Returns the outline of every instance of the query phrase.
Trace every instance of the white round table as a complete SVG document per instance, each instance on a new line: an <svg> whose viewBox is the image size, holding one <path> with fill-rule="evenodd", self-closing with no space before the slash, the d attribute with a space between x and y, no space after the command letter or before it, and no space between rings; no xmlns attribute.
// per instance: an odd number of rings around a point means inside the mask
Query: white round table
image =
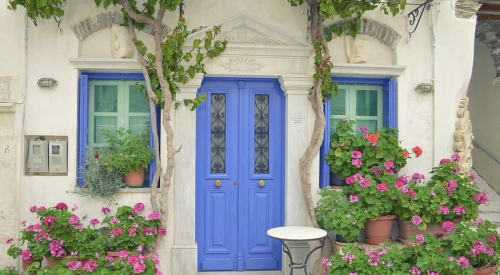
<svg viewBox="0 0 500 275"><path fill-rule="evenodd" d="M310 251L306 257L303 263L294 263L290 251L290 250L284 241L310 241L322 239L327 236L327 232L325 230L317 228L300 226L286 226L282 227L271 228L267 231L267 235L272 238L277 239L281 241L283 245L283 252L289 256L290 262L289 266L290 268L290 275L292 275L294 269L304 269L304 273L307 275L307 262L311 254L315 251L323 247L324 243Z"/></svg>

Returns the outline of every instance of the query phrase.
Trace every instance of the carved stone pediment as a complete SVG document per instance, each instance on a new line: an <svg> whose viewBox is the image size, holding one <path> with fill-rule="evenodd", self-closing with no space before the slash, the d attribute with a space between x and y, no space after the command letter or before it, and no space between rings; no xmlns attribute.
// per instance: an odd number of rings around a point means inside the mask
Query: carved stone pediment
<svg viewBox="0 0 500 275"><path fill-rule="evenodd" d="M306 42L306 38L304 36L303 41L291 37L284 33L279 31L244 14L240 14L235 17L213 25L220 25L222 33L218 37L219 40L227 40L229 45L234 44L259 45L284 46L295 46L311 48L311 46ZM187 43L190 44L195 39L202 39L205 33L210 28L206 28L194 33L187 38Z"/></svg>
<svg viewBox="0 0 500 275"><path fill-rule="evenodd" d="M279 30L273 27L273 21L266 22L258 21L244 14L240 14L223 22L212 24L221 26L221 33L215 38L219 40L226 40L228 43L225 52L219 57L206 63L206 69L212 73L232 74L259 75L300 74L307 74L307 69L308 59L312 50L312 46L306 41L306 37L296 38L286 34L286 30ZM209 28L206 28L190 35L186 40L185 46L187 50L191 49L192 42L196 39L202 39Z"/></svg>

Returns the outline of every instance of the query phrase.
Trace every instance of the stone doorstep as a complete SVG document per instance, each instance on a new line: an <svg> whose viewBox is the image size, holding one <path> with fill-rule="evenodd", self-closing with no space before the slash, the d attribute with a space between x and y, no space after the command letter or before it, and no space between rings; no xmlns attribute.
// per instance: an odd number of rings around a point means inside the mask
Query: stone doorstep
<svg viewBox="0 0 500 275"><path fill-rule="evenodd" d="M488 220L499 227L497 230L500 230L500 212L498 211L480 211L479 214L480 218L481 218L484 220Z"/></svg>

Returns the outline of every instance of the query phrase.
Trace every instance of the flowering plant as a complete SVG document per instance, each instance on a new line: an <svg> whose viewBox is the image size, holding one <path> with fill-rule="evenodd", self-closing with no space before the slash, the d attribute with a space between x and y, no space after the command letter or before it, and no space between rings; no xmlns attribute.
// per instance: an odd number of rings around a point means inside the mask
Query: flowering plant
<svg viewBox="0 0 500 275"><path fill-rule="evenodd" d="M149 126L142 132L138 134L134 134L131 130L121 127L116 131L116 135L108 129L102 128L102 134L106 139L109 146L110 153L100 158L106 167L108 171L117 171L123 173L127 173L130 171L138 171L141 167L143 168L148 167L149 163L153 160L153 153L149 146Z"/></svg>
<svg viewBox="0 0 500 275"><path fill-rule="evenodd" d="M340 235L349 243L357 242L359 234L365 223L368 218L368 214L364 210L357 196L346 197L342 190L335 190L324 188L321 192L321 198L315 210L318 223L322 228L328 231L334 230L336 235Z"/></svg>
<svg viewBox="0 0 500 275"><path fill-rule="evenodd" d="M487 194L479 192L479 187L473 183L474 175L464 175L458 171L458 162L460 157L457 155L453 155L451 160L446 159L441 161L440 165L433 168L432 172L433 176L426 186L418 185L424 180L424 176L417 173L415 173L410 181L404 179L398 186L399 193L394 212L398 215L399 219L406 221L410 220L422 230L426 229L427 225L436 225L445 221L452 221L457 218L462 218L466 220L475 219L478 217L478 206L487 202Z"/></svg>
<svg viewBox="0 0 500 275"><path fill-rule="evenodd" d="M85 165L79 168L81 172L84 184L80 191L79 195L84 196L88 196L92 198L99 197L104 198L109 203L114 202L119 190L124 186L122 173L115 171L108 171L104 165L103 160L110 154L109 149L105 148L93 151L88 148L85 155Z"/></svg>
<svg viewBox="0 0 500 275"><path fill-rule="evenodd" d="M350 197L354 197L358 200L361 207L367 213L370 220L374 220L382 216L391 215L393 211L394 201L398 195L395 185L398 179L397 175L393 173L391 169L382 170L378 166L371 169L371 174L364 177L358 173L345 179L347 185L342 188L345 194Z"/></svg>
<svg viewBox="0 0 500 275"><path fill-rule="evenodd" d="M158 236L162 236L166 235L166 229L161 226L160 215L158 212L154 212L148 215L148 217L140 216L140 214L145 208L144 203L137 203L133 208L129 206L122 206L117 209L116 214L107 216L103 221L103 225L106 225L105 234L107 237L109 251L119 251L123 250L130 251L141 251L147 246L156 245ZM109 209L103 208L104 214L109 214Z"/></svg>
<svg viewBox="0 0 500 275"><path fill-rule="evenodd" d="M372 167L384 167L386 162L389 161L393 164L389 169L398 171L406 165L409 154L407 150L400 147L397 136L397 129L389 128L385 127L381 130L376 132L368 132L366 127L360 127L361 136L357 136L352 128L355 121L345 119L337 124L336 131L331 140L331 148L329 152L325 157L326 163L330 165L331 172L336 173L340 179L344 179L350 176L358 173L364 176L369 174ZM421 153L421 149L416 146L413 150L418 158Z"/></svg>
<svg viewBox="0 0 500 275"><path fill-rule="evenodd" d="M99 256L87 261L82 261L73 259L67 260L63 260L60 264L53 267L46 267L43 269L38 270L37 275L52 275L56 274L61 275L82 275L91 273L97 275L122 274L133 274L156 275L161 275L162 273L159 269L159 258L158 254L154 254L153 257L147 255L123 253L118 260L116 260L109 256ZM12 273L16 275L20 273Z"/></svg>
<svg viewBox="0 0 500 275"><path fill-rule="evenodd" d="M7 242L10 246L7 251L8 255L15 259L20 256L22 260L26 260L33 259L36 261L40 261L44 255L48 253L48 249L40 240L39 236L39 232L41 232L41 224L39 223L32 225L26 226L26 221L22 221L21 224L23 228L21 231L21 236L20 241L22 246L26 245L26 249L23 249L15 245L14 244L14 239L10 238Z"/></svg>
<svg viewBox="0 0 500 275"><path fill-rule="evenodd" d="M486 268L494 266L500 262L500 238L497 231L497 227L487 220L485 221L479 219L475 221L476 228L473 228L474 223L470 222L464 222L455 226L454 230L447 236L450 242L452 254L457 254L464 255L467 260L467 266L469 264L475 268Z"/></svg>

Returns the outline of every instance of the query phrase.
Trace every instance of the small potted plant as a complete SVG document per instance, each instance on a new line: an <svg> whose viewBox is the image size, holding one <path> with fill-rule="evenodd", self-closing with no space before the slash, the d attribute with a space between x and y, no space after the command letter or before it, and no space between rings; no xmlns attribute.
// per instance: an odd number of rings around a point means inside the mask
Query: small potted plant
<svg viewBox="0 0 500 275"><path fill-rule="evenodd" d="M82 173L83 183L84 183L78 194L82 196L87 196L92 198L101 197L110 204L114 202L120 189L125 186L123 182L123 174L117 171L108 171L105 166L102 160L107 158L106 157L110 154L109 149L105 148L93 151L87 148L85 159L85 165L79 168Z"/></svg>
<svg viewBox="0 0 500 275"><path fill-rule="evenodd" d="M109 146L109 154L99 158L109 172L114 171L122 173L125 175L124 182L129 186L142 186L144 179L144 169L148 167L149 163L153 160L153 152L149 146L149 127L146 127L142 133L134 134L131 130L120 127L116 132L116 134L105 128L102 129L102 134L106 139Z"/></svg>
<svg viewBox="0 0 500 275"><path fill-rule="evenodd" d="M126 251L130 253L137 253L141 252L149 246L157 245L157 237L166 235L166 229L161 226L160 215L158 212L154 212L145 217L140 215L145 207L143 203L137 203L133 208L125 205L118 208L115 215L109 215L103 220L102 224L105 226L104 233L107 238L107 254L111 256L117 257L120 251ZM108 213L110 211L104 211Z"/></svg>
<svg viewBox="0 0 500 275"><path fill-rule="evenodd" d="M357 136L352 128L356 121L345 119L337 124L336 131L331 140L331 149L325 157L326 163L330 165L331 172L336 174L341 181L350 176L358 173L364 176L370 174L371 167L383 167L388 160L394 165L390 169L398 171L406 165L409 152L400 146L397 135L397 129L389 128L385 127L379 131L375 132L368 132L367 127L360 127L361 136ZM418 158L421 153L421 149L416 146L413 150Z"/></svg>
<svg viewBox="0 0 500 275"><path fill-rule="evenodd" d="M462 220L475 220L478 216L478 206L487 202L487 194L479 192L479 187L473 183L473 175L464 175L458 171L458 166L459 156L454 154L450 160L446 159L441 161L440 165L433 168L432 172L433 176L426 186L419 183L424 180L423 175L415 173L410 181L402 180L398 186L399 193L394 212L398 215L400 230L400 238L404 240L411 236L424 232L435 234L438 233L446 235L447 233L441 229L441 224L446 221L458 223Z"/></svg>
<svg viewBox="0 0 500 275"><path fill-rule="evenodd" d="M347 196L351 197L354 196L358 199L361 206L367 213L368 219L365 225L366 239L366 243L377 245L385 241L392 241L391 234L393 223L396 217L393 213L394 207L394 202L398 194L395 185L398 179L397 175L393 173L392 169L387 169L383 170L377 166L371 169L370 175L363 176L359 173L345 179L347 184L343 189ZM388 161L385 167L393 167Z"/></svg>
<svg viewBox="0 0 500 275"><path fill-rule="evenodd" d="M456 224L453 231L447 236L450 242L450 249L452 254L463 255L467 260L467 265L473 266L474 274L494 274L498 270L498 266L500 259L500 237L497 231L497 227L489 221L479 219L474 223L470 221Z"/></svg>
<svg viewBox="0 0 500 275"><path fill-rule="evenodd" d="M335 190L326 188L321 190L321 198L315 209L317 219L320 226L327 231L334 230L336 237L335 241L337 253L342 253L341 248L347 243L358 243L358 236L368 217L367 211L362 206L357 196L346 197L342 190Z"/></svg>

